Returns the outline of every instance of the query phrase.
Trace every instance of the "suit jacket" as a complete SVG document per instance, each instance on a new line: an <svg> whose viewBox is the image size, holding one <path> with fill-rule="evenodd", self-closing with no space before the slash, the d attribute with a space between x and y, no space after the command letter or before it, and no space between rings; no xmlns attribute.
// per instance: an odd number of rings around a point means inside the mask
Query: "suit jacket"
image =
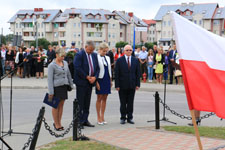
<svg viewBox="0 0 225 150"><path fill-rule="evenodd" d="M130 69L128 69L128 65L125 56L122 56L117 60L115 70L115 88L126 89L135 89L137 85L139 88L140 86L140 67L138 59L134 58L136 57L131 56L131 65Z"/></svg>
<svg viewBox="0 0 225 150"><path fill-rule="evenodd" d="M176 55L176 49L174 53L174 50L170 50L169 55L169 61L170 65L171 63L170 59L174 59L175 62L176 57L175 53Z"/></svg>
<svg viewBox="0 0 225 150"><path fill-rule="evenodd" d="M79 52L75 55L73 65L74 63L74 78L73 82L78 86L86 86L90 85L89 81L85 78L88 76L89 76L89 65L87 57L85 50ZM98 64L97 55L96 53L92 53L91 55L93 63L94 75L96 78L97 79L99 75L99 68Z"/></svg>

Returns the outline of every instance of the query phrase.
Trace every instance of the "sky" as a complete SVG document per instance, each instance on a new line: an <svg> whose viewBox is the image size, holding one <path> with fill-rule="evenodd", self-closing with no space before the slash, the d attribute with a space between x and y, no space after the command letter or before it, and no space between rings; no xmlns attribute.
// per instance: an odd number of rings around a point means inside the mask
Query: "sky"
<svg viewBox="0 0 225 150"><path fill-rule="evenodd" d="M1 33L3 28L3 34L5 35L11 33L9 29L10 25L7 23L10 18L14 15L15 15L18 10L23 9L32 9L36 8L51 9L60 9L63 11L68 8L78 8L99 9L106 9L111 11L115 10L119 10L120 11L124 10L127 12L133 12L135 16L139 17L141 19L154 19L155 16L161 5L168 4L180 4L184 2L205 3L218 3L220 8L225 6L225 0L194 0L190 1L186 0L34 0L0 0L1 3L0 8L0 25L1 31L0 29Z"/></svg>

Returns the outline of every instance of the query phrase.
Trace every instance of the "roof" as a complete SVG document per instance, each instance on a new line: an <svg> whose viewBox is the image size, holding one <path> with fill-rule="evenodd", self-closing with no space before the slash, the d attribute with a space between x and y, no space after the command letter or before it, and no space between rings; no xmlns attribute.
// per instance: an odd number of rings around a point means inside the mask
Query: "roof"
<svg viewBox="0 0 225 150"><path fill-rule="evenodd" d="M128 15L129 14L124 11L112 11L121 17L121 21L122 20L127 23L131 23L131 17ZM138 26L142 26L147 27L148 25L143 21L139 18L134 15L133 14L133 19L135 24Z"/></svg>
<svg viewBox="0 0 225 150"><path fill-rule="evenodd" d="M48 14L48 17L43 21L46 22L52 22L53 20L61 11L60 9L53 9L45 10L45 9L42 11L27 10L23 9L25 10L20 10L7 22L11 23L15 22L16 19L18 15L28 15L37 14L35 15L40 14ZM29 18L26 18L21 22L31 22L29 21L33 19Z"/></svg>
<svg viewBox="0 0 225 150"><path fill-rule="evenodd" d="M217 9L213 19L224 19L225 17L225 7L221 7L223 8L219 8Z"/></svg>
<svg viewBox="0 0 225 150"><path fill-rule="evenodd" d="M184 11L188 9L194 12L193 13L191 16L191 17L196 14L201 14L203 15L203 19L211 19L213 16L215 10L218 6L218 4L216 3L208 3L196 4L192 3L192 6L190 2L189 4L183 5L185 4L171 5L161 5L161 6L156 15L154 19L154 20L159 21L163 19L161 18L167 14L167 13L171 11L175 11L179 9L179 10Z"/></svg>
<svg viewBox="0 0 225 150"><path fill-rule="evenodd" d="M156 21L152 20L141 19L147 24L149 25L153 24L156 24Z"/></svg>
<svg viewBox="0 0 225 150"><path fill-rule="evenodd" d="M82 9L72 8L70 9L66 9L60 16L56 18L54 22L66 22L69 18L69 14L80 14L81 16L81 22L99 23L108 23L106 16L107 15L115 15L108 10L100 9ZM90 14L94 16L99 15L101 16L100 19L95 19L93 18L89 19L88 16Z"/></svg>
<svg viewBox="0 0 225 150"><path fill-rule="evenodd" d="M159 42L160 41L161 42L172 41L172 38L160 38Z"/></svg>

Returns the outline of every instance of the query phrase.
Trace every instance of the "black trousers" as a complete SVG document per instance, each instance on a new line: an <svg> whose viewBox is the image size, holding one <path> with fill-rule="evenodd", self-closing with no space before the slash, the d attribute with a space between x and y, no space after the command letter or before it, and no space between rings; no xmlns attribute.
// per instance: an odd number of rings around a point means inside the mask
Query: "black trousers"
<svg viewBox="0 0 225 150"><path fill-rule="evenodd" d="M84 87L82 86L76 86L76 95L80 109L80 123L84 123L88 122L89 111L91 98L92 90L92 85L89 85Z"/></svg>
<svg viewBox="0 0 225 150"><path fill-rule="evenodd" d="M173 78L175 69L172 64L169 64L169 70L170 76L170 80L169 84L173 84ZM177 78L175 76L176 84L178 83L178 82Z"/></svg>
<svg viewBox="0 0 225 150"><path fill-rule="evenodd" d="M143 81L143 73L146 73L147 75L147 69L146 62L142 64L140 62L141 73L141 77Z"/></svg>
<svg viewBox="0 0 225 150"><path fill-rule="evenodd" d="M120 105L120 109L121 117L120 119L124 120L129 119L127 120L133 119L133 106L135 93L135 89L120 89L119 91Z"/></svg>

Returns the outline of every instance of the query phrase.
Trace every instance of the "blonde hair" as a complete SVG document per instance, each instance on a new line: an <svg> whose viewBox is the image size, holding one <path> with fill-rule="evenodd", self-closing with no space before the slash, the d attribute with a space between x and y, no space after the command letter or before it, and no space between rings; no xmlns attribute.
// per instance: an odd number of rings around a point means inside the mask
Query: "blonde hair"
<svg viewBox="0 0 225 150"><path fill-rule="evenodd" d="M99 50L103 50L104 49L109 48L108 44L105 42L101 43L99 46Z"/></svg>
<svg viewBox="0 0 225 150"><path fill-rule="evenodd" d="M62 48L57 48L59 49L55 49L57 50L55 51L57 55L58 53L58 56L61 56L59 57L64 56L66 55L65 51L66 50Z"/></svg>
<svg viewBox="0 0 225 150"><path fill-rule="evenodd" d="M151 48L148 52L148 56L151 56L149 55L153 56L154 54L152 49Z"/></svg>

